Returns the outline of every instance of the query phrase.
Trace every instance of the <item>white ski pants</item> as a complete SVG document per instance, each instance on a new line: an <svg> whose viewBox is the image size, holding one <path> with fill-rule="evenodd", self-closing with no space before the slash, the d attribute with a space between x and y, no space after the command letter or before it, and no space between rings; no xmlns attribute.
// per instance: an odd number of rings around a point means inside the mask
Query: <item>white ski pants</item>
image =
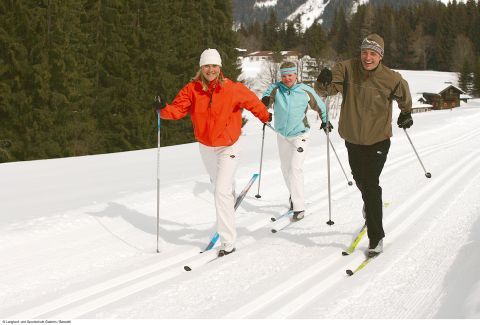
<svg viewBox="0 0 480 325"><path fill-rule="evenodd" d="M290 193L294 211L301 211L305 210L304 186L303 165L307 151L309 135L308 133L304 133L304 134L294 137L287 138L277 133L277 141L282 173L287 187ZM297 150L298 146L303 148L303 152L298 152Z"/></svg>
<svg viewBox="0 0 480 325"><path fill-rule="evenodd" d="M236 170L239 160L239 140L231 146L219 147L211 147L200 144L200 152L203 162L210 177L210 180L214 187L214 197L217 221L217 231L220 237L221 243L221 248L229 251L234 248L237 235L235 224L234 198L235 186L234 179Z"/></svg>

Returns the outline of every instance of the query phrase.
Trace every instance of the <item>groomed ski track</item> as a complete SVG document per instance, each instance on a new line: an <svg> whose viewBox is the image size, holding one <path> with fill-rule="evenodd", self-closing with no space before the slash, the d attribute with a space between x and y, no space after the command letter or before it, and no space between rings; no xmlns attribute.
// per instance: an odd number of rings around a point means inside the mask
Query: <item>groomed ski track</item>
<svg viewBox="0 0 480 325"><path fill-rule="evenodd" d="M353 255L342 256L341 251L346 248L361 225L361 203L357 189L348 186L336 161L331 157L333 181L332 185L333 226L327 226L328 209L325 167L325 138L320 146L312 146L304 169L319 169L315 176L305 180L308 201L306 218L275 234L270 233L272 215L284 213L286 206L283 180L279 178L276 184L267 182L269 175L279 175L279 168L264 171L262 182L262 199L255 200L256 186L251 189L238 219L239 240L236 253L210 263L203 263L209 256L198 253L203 243L198 242L144 257L136 267L126 266L119 271L99 276L96 281L88 281L45 293L40 297L28 296L17 304L11 303L2 309L3 317L15 319L36 318L231 318L324 318L381 318L387 311L391 318L420 318L435 317L431 312L439 308L441 283L447 274L439 265L451 265L454 261L445 251L446 247L458 248L465 231L478 215L462 203L459 197L477 200L480 189L480 134L480 112L469 112L446 125L440 125L434 130L416 130L416 124L409 132L415 144L428 143L416 148L432 178L426 178L406 138L398 131L392 142L392 147L380 181L384 191L384 225L387 235L383 254L351 278L346 276L345 269L354 267L361 262L367 242L366 235ZM376 315L366 314L365 303L378 303L382 306ZM349 170L344 147L339 140L336 148L346 169ZM2 272L19 272L29 261L3 268ZM75 245L94 240L107 243L106 238L79 238ZM425 140L433 134L438 134L438 129L445 130L446 138ZM191 272L182 270L185 264L199 265ZM184 294L191 286L199 288L196 295ZM183 197L179 195L168 204L181 204ZM27 249L19 243L13 243L11 249ZM452 191L463 183L463 193ZM436 218L425 218L426 212L435 214ZM254 206L260 207L255 213L247 213ZM464 132L446 132L461 127ZM182 211L195 213L194 206ZM209 282L208 291L200 283ZM312 133L320 137L319 131L313 128ZM394 294L398 299L389 299ZM137 314L140 308L144 314Z"/></svg>

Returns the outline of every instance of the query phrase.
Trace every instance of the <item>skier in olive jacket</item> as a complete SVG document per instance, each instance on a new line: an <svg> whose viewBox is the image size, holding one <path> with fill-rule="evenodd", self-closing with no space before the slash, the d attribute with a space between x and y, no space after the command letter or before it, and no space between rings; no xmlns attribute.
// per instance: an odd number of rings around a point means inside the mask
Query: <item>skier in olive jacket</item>
<svg viewBox="0 0 480 325"><path fill-rule="evenodd" d="M332 70L323 69L317 79L320 96L329 96L341 92L343 97L339 121L339 134L345 141L353 177L361 193L364 204L363 209L363 215L366 220L367 230L369 241L369 256L375 256L383 251L383 239L385 235L382 222L382 190L379 184L379 178L385 163L390 146L390 138L392 134L392 101L396 100L401 111L397 123L400 128L409 128L414 124L411 116L412 100L408 84L399 73L388 68L381 62L384 54L384 43L383 38L376 34L371 34L362 41L360 58L355 58L337 63Z"/></svg>

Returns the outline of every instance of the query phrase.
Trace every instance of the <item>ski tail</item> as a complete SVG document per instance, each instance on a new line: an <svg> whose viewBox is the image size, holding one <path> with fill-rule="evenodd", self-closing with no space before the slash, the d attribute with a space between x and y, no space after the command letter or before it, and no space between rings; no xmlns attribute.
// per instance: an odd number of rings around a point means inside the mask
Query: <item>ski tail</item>
<svg viewBox="0 0 480 325"><path fill-rule="evenodd" d="M354 270L348 269L346 271L347 275L350 276L354 275L355 274L359 271L361 270L369 263L374 259L378 257L381 254L376 254L378 255L371 256L367 256Z"/></svg>
<svg viewBox="0 0 480 325"><path fill-rule="evenodd" d="M344 251L342 251L342 255L344 255L344 256L352 254L355 250L361 240L367 231L367 228L366 223L361 229L359 233L353 241L351 245Z"/></svg>
<svg viewBox="0 0 480 325"><path fill-rule="evenodd" d="M260 174L256 173L255 173L236 199L234 207L235 212L240 205L250 189ZM202 252L202 253L206 251L211 250L215 245L219 238L219 235L216 231L215 233L207 246Z"/></svg>
<svg viewBox="0 0 480 325"><path fill-rule="evenodd" d="M271 217L271 221L274 222L279 220L285 217L288 217L293 216L293 210L288 210L288 211L277 217Z"/></svg>
<svg viewBox="0 0 480 325"><path fill-rule="evenodd" d="M252 177L248 183L237 198L235 204L234 209L236 210L241 203L252 186L258 177L259 175L258 173L254 173Z"/></svg>

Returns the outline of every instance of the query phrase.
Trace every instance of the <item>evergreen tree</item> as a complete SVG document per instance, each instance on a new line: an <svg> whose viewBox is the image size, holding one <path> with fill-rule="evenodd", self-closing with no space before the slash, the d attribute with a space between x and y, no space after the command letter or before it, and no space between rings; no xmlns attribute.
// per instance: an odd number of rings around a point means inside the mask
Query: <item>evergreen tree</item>
<svg viewBox="0 0 480 325"><path fill-rule="evenodd" d="M270 12L268 21L264 24L263 33L263 50L271 50L279 40L279 26L276 14L274 10L271 10Z"/></svg>
<svg viewBox="0 0 480 325"><path fill-rule="evenodd" d="M340 9L335 12L335 16L334 23L328 37L331 42L333 48L340 57L346 57L346 53L348 49L349 31L349 27L346 18L345 12L342 6Z"/></svg>
<svg viewBox="0 0 480 325"><path fill-rule="evenodd" d="M313 24L310 28L306 29L306 30L303 36L304 52L306 54L313 58L320 58L324 49L326 48L327 44L327 38L323 29L320 24Z"/></svg>
<svg viewBox="0 0 480 325"><path fill-rule="evenodd" d="M467 60L465 60L458 78L459 82L459 87L466 92L471 94L472 93L473 85L473 79L472 77L474 74L472 70L472 66L470 64Z"/></svg>
<svg viewBox="0 0 480 325"><path fill-rule="evenodd" d="M480 56L478 56L476 62L473 78L473 84L472 95L478 97L480 97Z"/></svg>

